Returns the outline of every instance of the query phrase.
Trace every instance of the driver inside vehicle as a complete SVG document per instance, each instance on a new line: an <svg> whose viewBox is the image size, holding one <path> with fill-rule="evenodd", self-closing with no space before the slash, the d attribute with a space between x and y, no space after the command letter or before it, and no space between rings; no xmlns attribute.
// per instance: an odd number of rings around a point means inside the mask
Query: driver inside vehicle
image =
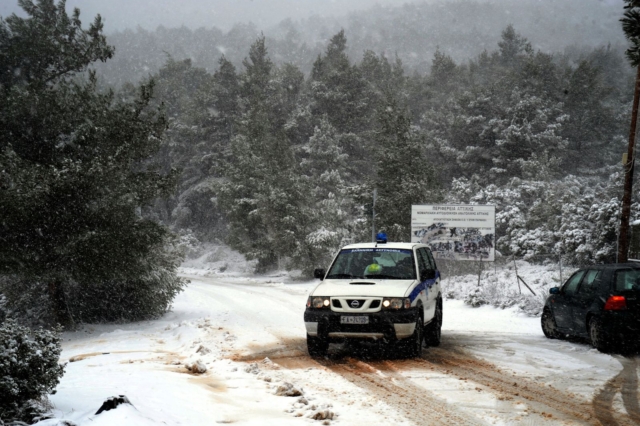
<svg viewBox="0 0 640 426"><path fill-rule="evenodd" d="M413 265L412 258L407 256L399 260L396 266L397 266L398 275L404 279L413 279L415 275L415 271L413 269Z"/></svg>
<svg viewBox="0 0 640 426"><path fill-rule="evenodd" d="M364 276L381 274L382 270L382 266L376 263L372 263L366 267L364 272Z"/></svg>

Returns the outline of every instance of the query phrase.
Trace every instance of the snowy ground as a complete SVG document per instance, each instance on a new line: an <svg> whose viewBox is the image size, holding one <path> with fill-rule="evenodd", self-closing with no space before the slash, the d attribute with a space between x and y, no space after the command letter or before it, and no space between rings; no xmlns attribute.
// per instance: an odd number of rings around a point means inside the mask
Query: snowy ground
<svg viewBox="0 0 640 426"><path fill-rule="evenodd" d="M302 317L306 298L314 282L294 283L283 276L248 277L236 272L184 268L192 283L176 299L173 310L160 320L123 325L90 326L64 335L63 361L67 361L66 373L52 398L56 417L38 425L210 425L214 424L269 425L337 424L342 425L398 424L493 424L497 425L582 424L638 424L640 417L638 398L638 358L600 354L584 342L549 340L542 335L538 318L523 315L516 306L502 310L489 306L471 308L459 300L446 299L444 306L443 340L441 347L424 349L420 359L398 359L376 348L332 345L329 358L317 361L307 357ZM95 415L105 398L125 394L133 404ZM187 369L195 365L206 366L206 373L196 375Z"/></svg>

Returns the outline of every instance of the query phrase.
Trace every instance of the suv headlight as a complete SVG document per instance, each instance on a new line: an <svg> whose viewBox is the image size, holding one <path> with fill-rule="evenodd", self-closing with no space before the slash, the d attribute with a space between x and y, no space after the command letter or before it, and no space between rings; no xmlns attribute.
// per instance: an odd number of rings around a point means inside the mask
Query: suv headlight
<svg viewBox="0 0 640 426"><path fill-rule="evenodd" d="M409 309L411 306L411 302L409 298L390 298L388 299L384 299L382 303L383 308L386 309L396 310L403 309Z"/></svg>
<svg viewBox="0 0 640 426"><path fill-rule="evenodd" d="M308 299L307 303L307 307L309 308L320 309L324 309L329 307L330 305L330 297L322 296L310 296Z"/></svg>

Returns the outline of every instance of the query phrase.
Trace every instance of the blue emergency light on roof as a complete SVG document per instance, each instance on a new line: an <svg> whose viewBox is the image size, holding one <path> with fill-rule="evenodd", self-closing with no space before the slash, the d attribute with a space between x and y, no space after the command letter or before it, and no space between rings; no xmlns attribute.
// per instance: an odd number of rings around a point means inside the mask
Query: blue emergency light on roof
<svg viewBox="0 0 640 426"><path fill-rule="evenodd" d="M386 233L383 232L379 232L376 236L376 243L387 243L387 237Z"/></svg>

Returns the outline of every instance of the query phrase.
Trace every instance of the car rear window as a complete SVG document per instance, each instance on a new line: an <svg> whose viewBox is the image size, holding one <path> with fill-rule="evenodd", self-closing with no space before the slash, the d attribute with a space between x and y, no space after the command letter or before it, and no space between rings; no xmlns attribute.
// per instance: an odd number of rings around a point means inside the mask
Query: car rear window
<svg viewBox="0 0 640 426"><path fill-rule="evenodd" d="M640 269L623 269L616 272L615 279L616 291L634 290L640 290Z"/></svg>

